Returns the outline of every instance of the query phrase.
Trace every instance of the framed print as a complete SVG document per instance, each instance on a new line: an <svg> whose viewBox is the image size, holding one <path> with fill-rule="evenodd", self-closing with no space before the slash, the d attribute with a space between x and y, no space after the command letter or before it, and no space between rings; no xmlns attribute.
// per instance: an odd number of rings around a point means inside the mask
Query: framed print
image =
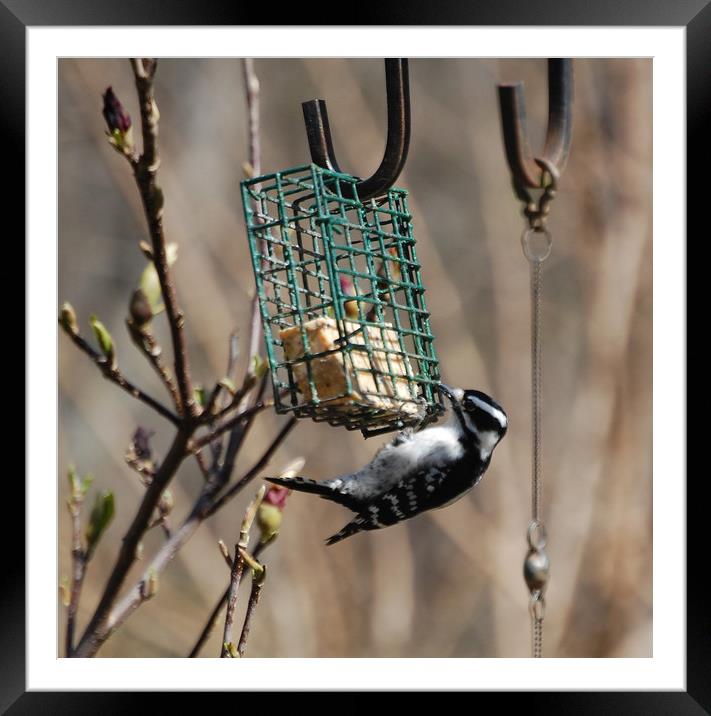
<svg viewBox="0 0 711 716"><path fill-rule="evenodd" d="M373 26L258 26L238 9L225 14L185 4L176 9L3 3L6 158L27 169L26 561L17 549L3 625L3 708L20 713L40 708L125 709L133 691L210 690L306 691L457 690L528 692L548 709L693 713L709 707L707 626L693 554L704 538L689 539L701 502L686 475L685 216L704 204L685 172L701 162L707 102L709 8L701 0L655 9L626 5L607 18L602 9L550 7L459 12L447 5L406 16L374 15Z"/></svg>

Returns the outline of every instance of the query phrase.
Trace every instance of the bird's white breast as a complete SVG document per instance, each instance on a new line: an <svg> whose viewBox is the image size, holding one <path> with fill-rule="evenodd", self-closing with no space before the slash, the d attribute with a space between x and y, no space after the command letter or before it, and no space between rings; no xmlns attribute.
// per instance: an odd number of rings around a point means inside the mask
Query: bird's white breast
<svg viewBox="0 0 711 716"><path fill-rule="evenodd" d="M438 427L433 427L416 434L408 441L392 449L398 461L403 461L411 466L439 465L458 459L463 454L463 448L459 440L458 432L448 425Z"/></svg>
<svg viewBox="0 0 711 716"><path fill-rule="evenodd" d="M420 470L430 466L444 466L458 460L462 455L464 450L458 438L459 434L452 424L425 429L396 445L386 445L375 457L371 463L353 475L353 480L348 482L348 493L365 495L372 492L383 492L397 484L399 480L416 470Z"/></svg>

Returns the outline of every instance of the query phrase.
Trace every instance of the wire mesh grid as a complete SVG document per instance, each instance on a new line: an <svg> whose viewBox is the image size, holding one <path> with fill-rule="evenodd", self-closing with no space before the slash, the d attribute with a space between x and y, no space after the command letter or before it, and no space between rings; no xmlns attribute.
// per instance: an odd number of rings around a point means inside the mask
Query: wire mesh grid
<svg viewBox="0 0 711 716"><path fill-rule="evenodd" d="M406 191L392 188L385 196L363 203L357 197L357 178L327 170L312 164L241 182L242 196L277 412L294 414L362 431L367 435L394 430L435 418L444 411L438 389L439 371L417 260Z"/></svg>

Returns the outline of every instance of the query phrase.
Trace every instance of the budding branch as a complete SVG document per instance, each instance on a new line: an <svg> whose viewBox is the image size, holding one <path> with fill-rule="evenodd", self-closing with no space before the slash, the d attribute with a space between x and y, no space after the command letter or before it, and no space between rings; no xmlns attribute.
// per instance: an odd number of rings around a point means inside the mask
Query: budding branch
<svg viewBox="0 0 711 716"><path fill-rule="evenodd" d="M115 562L97 606L76 647L72 645L77 609L86 563L81 546L79 515L73 513L73 578L67 627L67 656L93 657L102 645L146 599L154 596L158 589L157 578L204 520L215 513L244 488L264 467L296 423L295 417L290 419L271 442L255 465L233 484L229 484L237 455L257 414L274 403L262 399L266 384L266 379L257 380L249 362L240 390L214 412L223 380L217 382L204 411L196 403L191 380L183 315L178 303L174 279L170 267L163 224L163 193L158 183L160 160L158 145L159 114L155 99L154 78L157 67L157 59L131 59L139 103L142 134L142 153L138 156L129 137L130 119L109 87L106 94L104 113L115 148L126 158L131 166L144 209L152 248L145 250L155 266L170 331L173 352L175 381L159 358L161 351L149 329L128 320L129 331L134 342L160 376L173 401L177 414L127 380L116 365L112 346L99 353L79 334L74 314L60 318L60 323L75 345L90 357L108 379L170 421L177 429L167 453L146 482L146 491L123 539ZM162 496L184 460L194 454L205 477L205 484L186 518L160 548L139 582L117 601L129 571L136 561L142 537L156 523L154 516ZM258 83L251 61L243 61L249 120L249 157L252 168L259 168L259 140ZM249 342L250 358L257 353L261 337L258 307L253 305ZM236 343L233 336L230 343L227 377L230 381L236 361ZM199 451L208 445L212 447L212 465L206 465ZM259 586L254 585L250 602L250 619L261 588L262 575ZM249 630L248 622L239 641L241 652ZM223 460L221 437L230 434ZM196 430L208 426L207 435L195 438ZM236 549L235 567L244 560Z"/></svg>

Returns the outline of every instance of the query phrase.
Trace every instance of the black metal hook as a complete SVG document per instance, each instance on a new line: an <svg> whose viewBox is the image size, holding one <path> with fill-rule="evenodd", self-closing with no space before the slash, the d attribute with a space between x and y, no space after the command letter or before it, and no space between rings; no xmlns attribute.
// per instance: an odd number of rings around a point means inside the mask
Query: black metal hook
<svg viewBox="0 0 711 716"><path fill-rule="evenodd" d="M396 181L404 166L408 153L411 129L408 60L387 58L385 64L387 103L387 141L384 155L380 165L372 176L357 183L356 188L358 197L363 201L384 194ZM313 100L302 103L305 123L312 161L320 167L334 171L341 172L334 153L325 100Z"/></svg>
<svg viewBox="0 0 711 716"><path fill-rule="evenodd" d="M573 80L572 59L548 59L548 89L549 97L548 124L545 143L542 155L533 157L527 138L523 83L499 84L499 98L502 127L507 160L513 176L514 183L518 191L525 194L527 189L543 187L544 176L552 166L559 175L563 170L567 161L572 135L572 110Z"/></svg>

